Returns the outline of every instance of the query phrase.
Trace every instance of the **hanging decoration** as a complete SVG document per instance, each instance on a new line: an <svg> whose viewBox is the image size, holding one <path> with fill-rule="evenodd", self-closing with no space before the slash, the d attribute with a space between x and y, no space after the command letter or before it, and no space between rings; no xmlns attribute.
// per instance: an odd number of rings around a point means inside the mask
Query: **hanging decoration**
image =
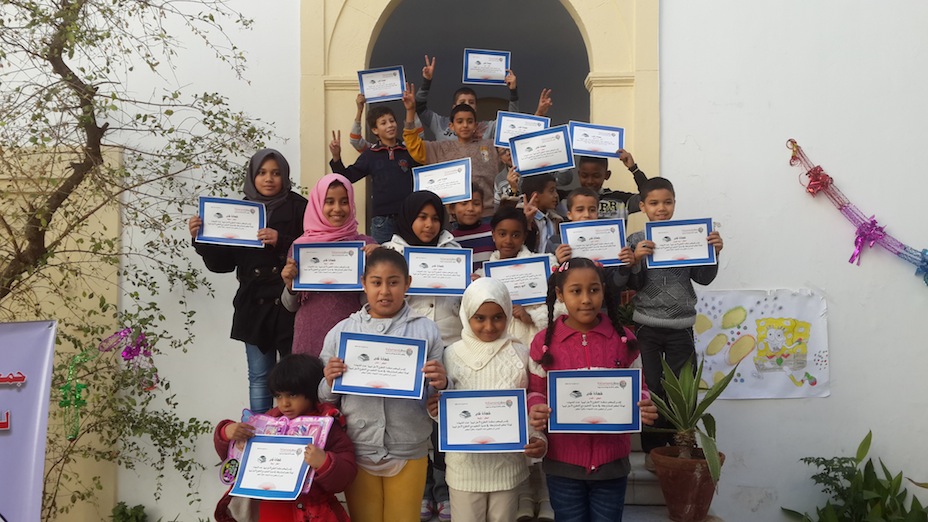
<svg viewBox="0 0 928 522"><path fill-rule="evenodd" d="M144 391L150 391L156 387L159 380L151 359L152 351L144 333L140 333L133 337L131 328L126 328L115 333L101 342L97 349L89 349L71 357L65 384L59 387L62 395L58 405L64 409L68 440L76 440L80 431L81 409L87 404L84 393L88 386L78 380L78 371L91 361L97 358L100 353L107 353L122 347L121 357L131 369L139 374L139 387Z"/></svg>
<svg viewBox="0 0 928 522"><path fill-rule="evenodd" d="M833 178L826 173L821 166L814 165L794 139L789 139L786 146L792 151L790 165L802 167L808 180L804 185L807 192L814 197L822 192L856 228L854 247L849 259L850 263L860 264L863 251L877 244L906 261L916 266L916 276L921 276L928 286L928 249L918 250L904 244L886 232L873 215L866 217L836 186Z"/></svg>

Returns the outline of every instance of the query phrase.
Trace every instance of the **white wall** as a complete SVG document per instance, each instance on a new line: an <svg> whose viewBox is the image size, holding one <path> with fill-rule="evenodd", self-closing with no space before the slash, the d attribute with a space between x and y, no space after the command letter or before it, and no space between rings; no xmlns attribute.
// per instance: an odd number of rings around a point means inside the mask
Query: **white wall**
<svg viewBox="0 0 928 522"><path fill-rule="evenodd" d="M291 177L296 183L300 180L299 131L299 0L277 0L270 10L266 2L232 0L229 5L255 20L251 31L230 31L232 39L246 54L249 68L245 75L250 84L237 80L225 64L219 63L197 42L183 36L182 28L174 33L187 43L185 52L175 60L177 82L190 92L217 91L229 96L231 106L274 124L275 133L289 140L267 144L284 154L291 166ZM190 306L197 310L195 334L196 342L187 354L173 352L156 360L160 373L171 381L171 392L177 395L179 403L178 413L181 418L196 417L214 422L227 418L237 418L248 402L246 366L243 343L229 339L232 314L232 301L237 285L234 274L209 274L216 290L215 299L200 293L191 297ZM119 471L117 498L130 505L145 504L150 520L177 520L185 522L212 518L213 508L225 489L218 480L217 458L210 435L202 438L197 448L198 460L207 467L201 476L198 490L203 503L190 506L185 480L168 470L164 493L161 501L155 501L152 494L156 474L155 470ZM152 78L134 77L130 88L139 92L147 92L153 83ZM165 311L176 307L177 295L161 295L160 300ZM194 266L204 267L192 247L188 251ZM174 326L176 332L181 332L182 324Z"/></svg>
<svg viewBox="0 0 928 522"><path fill-rule="evenodd" d="M920 156L921 124L928 116L923 87L928 77L928 6L911 2L886 8L871 2L754 2L713 0L698 2L666 1L661 4L662 174L672 179L678 190L678 216L711 216L721 223L726 245L716 289L812 287L825 293L829 307L832 395L829 399L722 402L712 408L719 424L720 446L729 456L712 510L730 522L780 520L779 506L810 510L823 499L809 479L812 469L798 462L800 456L850 454L869 428L875 431L872 454L917 480L928 480L928 465L921 439L928 429L923 371L927 346L918 323L928 309L928 287L912 274L915 268L878 249L864 253L861 267L846 263L853 246L853 229L823 196L812 200L796 182L801 170L789 166L785 139L793 137L835 177L843 192L867 214L873 213L899 239L919 249L928 247L928 232L922 210L928 182ZM277 123L277 131L292 140L278 145L298 173L298 1L276 2L272 11L257 3L237 0L232 3L256 19L255 30L234 37L249 56L251 86L238 83L201 53L184 55L177 77L199 89L221 89L245 110ZM160 368L181 400L180 414L215 420L234 416L247 400L244 353L241 344L228 339L235 282L231 275L219 275L216 299L198 296L197 344L188 354L161 359ZM184 482L172 477L158 506L151 497L154 472L120 472L120 500L149 505L152 519L209 517L220 492L211 441L205 438L197 449L206 466L199 489L204 504L188 507Z"/></svg>
<svg viewBox="0 0 928 522"><path fill-rule="evenodd" d="M833 176L844 193L867 215L874 214L896 238L918 249L928 248L923 201L928 189L923 160L924 122L928 114L924 88L928 75L928 5L920 3L829 2L716 0L697 2L667 1L661 3L661 174L673 180L678 192L677 216L714 216L726 242L716 289L814 288L823 292L828 301L832 396L825 399L722 402L712 408L719 424L719 446L729 456L712 510L728 521L780 521L779 506L810 510L823 499L808 478L813 470L797 461L804 456L851 455L868 430L875 431L871 454L916 480L928 480L923 438L928 428L923 370L928 357L921 324L928 309L928 288L911 266L878 248L864 253L860 268L847 262L853 248L854 230L824 196L812 199L797 182L800 169L788 166L787 138L796 138L810 157Z"/></svg>

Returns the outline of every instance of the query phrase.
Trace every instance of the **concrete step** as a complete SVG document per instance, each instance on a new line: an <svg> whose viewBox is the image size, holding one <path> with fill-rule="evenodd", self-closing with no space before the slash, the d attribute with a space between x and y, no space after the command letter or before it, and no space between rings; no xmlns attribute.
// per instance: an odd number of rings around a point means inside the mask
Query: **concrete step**
<svg viewBox="0 0 928 522"><path fill-rule="evenodd" d="M658 506L662 506L666 504L658 481L657 475L645 469L644 462L645 458L645 454L639 451L633 451L629 457L631 469L628 479L625 500L625 505Z"/></svg>

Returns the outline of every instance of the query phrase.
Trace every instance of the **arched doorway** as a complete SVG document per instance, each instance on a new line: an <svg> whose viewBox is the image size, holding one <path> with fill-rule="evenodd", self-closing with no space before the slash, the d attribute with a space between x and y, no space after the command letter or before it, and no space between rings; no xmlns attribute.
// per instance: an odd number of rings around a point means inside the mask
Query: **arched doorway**
<svg viewBox="0 0 928 522"><path fill-rule="evenodd" d="M344 0L301 3L301 143L302 183L307 186L327 172L328 144L332 130L341 129L346 136L355 111L354 99L358 89L356 72L374 63L373 58L394 14L417 2L434 4L443 11L438 33L449 40L455 32L463 32L464 44L439 65L437 75L452 84L460 81L459 67L463 46L482 46L514 51L514 66L519 78L522 111L533 112L544 78L556 76L560 71L518 65L522 53L530 57L531 51L515 51L520 42L507 43L506 33L487 36L487 44L478 43L483 36L481 28L487 26L507 3L476 0L461 10L451 3L420 0ZM583 84L587 92L581 96L588 104L589 120L595 123L622 125L626 127L626 144L651 176L659 174L659 127L658 43L659 3L648 0L559 0L560 14L567 13L585 48L587 73ZM428 42L419 36L420 29L400 44L412 54L406 71L410 78L419 81L423 54L430 54ZM513 19L501 19L504 27L533 26L536 14L529 9L536 4L548 4L547 0L526 0L512 3L527 10ZM430 102L437 110L450 103L451 87L444 94L434 90ZM552 118L568 118L571 114L556 112L559 102L569 107L566 97L560 101L556 94ZM545 43L557 44L556 35L551 34ZM491 91L486 95L479 91L479 95L506 97ZM344 161L353 161L354 157L349 150ZM567 18L559 16L560 24L567 24ZM442 63L454 59L458 66ZM412 22L420 24L419 15Z"/></svg>

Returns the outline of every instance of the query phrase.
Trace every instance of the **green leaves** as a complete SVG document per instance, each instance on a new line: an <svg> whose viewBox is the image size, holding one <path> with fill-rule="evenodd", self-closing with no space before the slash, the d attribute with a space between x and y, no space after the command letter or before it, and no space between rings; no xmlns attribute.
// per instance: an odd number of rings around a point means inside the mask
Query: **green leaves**
<svg viewBox="0 0 928 522"><path fill-rule="evenodd" d="M835 457L831 458L809 457L800 460L823 470L811 478L831 497L824 506L816 510L817 519L782 507L783 512L794 520L821 521L879 522L888 521L911 522L928 522L928 513L914 495L906 508L908 493L903 487L904 479L902 472L893 474L883 462L879 461L879 474L872 459L866 459L872 442L872 432L868 432L858 447L855 457Z"/></svg>
<svg viewBox="0 0 928 522"><path fill-rule="evenodd" d="M667 400L652 394L652 399L662 417L672 424L678 433L690 435L685 437L678 437L678 440L693 440L692 436L694 432L707 461L713 481L717 483L720 477L721 461L715 440L716 434L716 423L714 417L705 411L718 398L734 377L737 367L733 368L726 376L711 386L700 400L700 385L703 373L703 362L699 364L694 372L692 359L684 365L678 378L667 363L662 359L663 374L662 381ZM701 423L703 429L698 429Z"/></svg>

